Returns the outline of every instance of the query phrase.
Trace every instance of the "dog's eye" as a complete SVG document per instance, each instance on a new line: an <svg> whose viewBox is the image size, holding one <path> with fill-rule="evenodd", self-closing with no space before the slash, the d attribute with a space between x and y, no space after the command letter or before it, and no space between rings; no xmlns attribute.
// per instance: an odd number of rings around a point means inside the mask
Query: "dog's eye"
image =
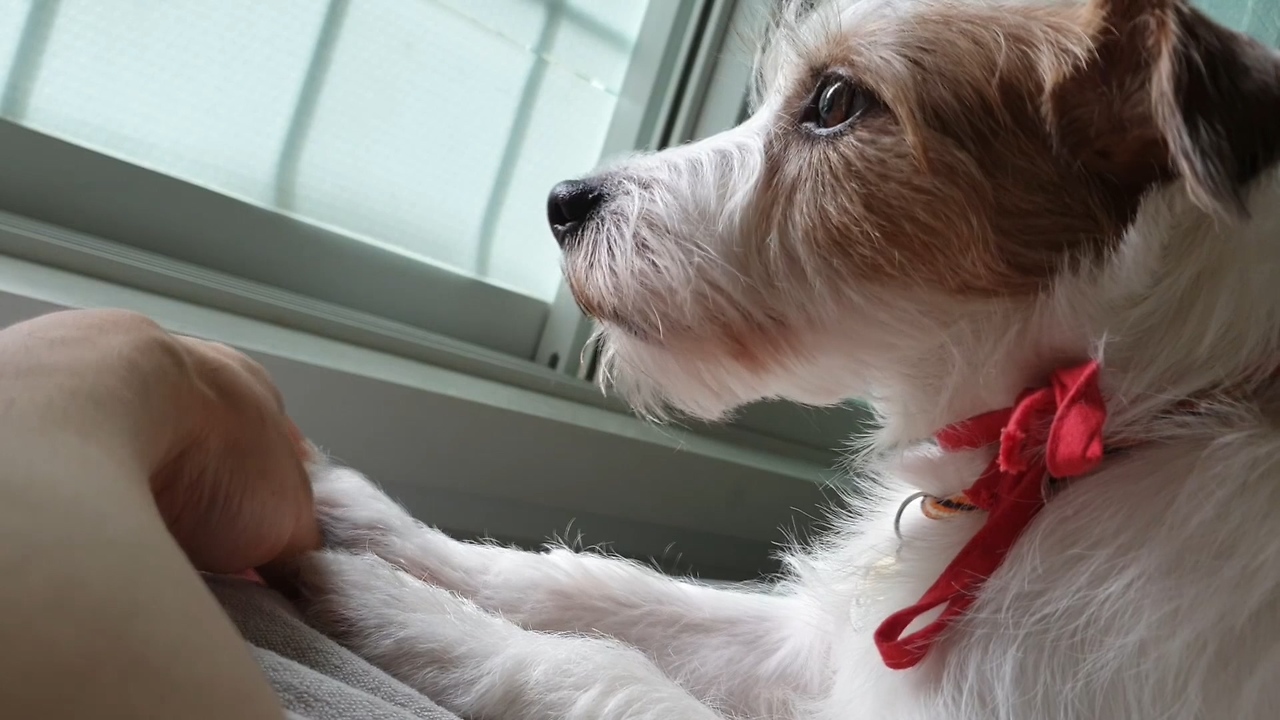
<svg viewBox="0 0 1280 720"><path fill-rule="evenodd" d="M827 76L820 81L806 109L802 122L817 131L828 132L843 128L877 105L879 101L871 91L843 76Z"/></svg>

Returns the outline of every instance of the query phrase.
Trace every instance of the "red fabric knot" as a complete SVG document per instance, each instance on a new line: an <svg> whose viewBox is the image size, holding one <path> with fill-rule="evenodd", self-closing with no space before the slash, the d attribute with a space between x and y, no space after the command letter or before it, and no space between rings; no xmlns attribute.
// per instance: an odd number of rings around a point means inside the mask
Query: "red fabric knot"
<svg viewBox="0 0 1280 720"><path fill-rule="evenodd" d="M980 587L997 568L1011 547L1045 503L1044 486L1046 478L1068 479L1093 471L1103 458L1102 432L1107 412L1098 381L1099 367L1096 360L1055 371L1048 386L1023 392L1012 407L982 414L943 428L935 438L944 451L955 452L999 445L998 454L963 496L967 502L988 513L985 523L916 604L890 615L875 632L874 640L885 664L892 669L909 669L922 660L944 630L970 607ZM907 628L922 615L942 607L941 615L925 626L904 637Z"/></svg>

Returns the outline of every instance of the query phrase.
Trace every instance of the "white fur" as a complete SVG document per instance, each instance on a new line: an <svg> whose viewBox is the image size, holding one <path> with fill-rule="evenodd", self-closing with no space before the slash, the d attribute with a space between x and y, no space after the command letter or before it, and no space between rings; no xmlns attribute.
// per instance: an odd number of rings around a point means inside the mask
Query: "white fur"
<svg viewBox="0 0 1280 720"><path fill-rule="evenodd" d="M853 395L870 397L884 424L859 471L877 480L823 542L787 558L789 573L774 587L715 588L673 579L624 560L559 548L543 554L458 542L415 521L353 470L317 467L314 484L331 546L369 556L326 551L301 565L313 619L389 671L467 716L479 718L786 718L794 720L1212 720L1280 718L1280 400L1264 382L1280 358L1280 174L1271 170L1249 191L1249 220L1218 220L1197 205L1180 182L1149 195L1118 248L1105 262L1068 273L1037 298L958 302L939 295L830 287L769 308L799 329L787 358L761 375L704 354L692 339L708 317L761 312L755 279L762 263L800 274L817 259L745 254L736 246L762 163L760 139L772 107L768 96L755 120L709 140L629 162L618 171L627 197L592 232L632 234L636 247L594 245L613 255L582 266L612 268L578 280L644 312L606 321L607 367L640 407L659 413L665 404L709 416L763 396L831 403ZM990 453L940 454L919 441L949 422L1007 404L1062 362L1102 358L1109 438L1151 439L1055 496L986 585L974 607L917 669L886 670L870 638L882 618L916 601L982 523L976 515L934 522L908 511L898 541L891 522L903 499L918 489L943 495L971 485ZM1169 413L1180 399L1223 387L1245 392L1207 401L1195 415Z"/></svg>

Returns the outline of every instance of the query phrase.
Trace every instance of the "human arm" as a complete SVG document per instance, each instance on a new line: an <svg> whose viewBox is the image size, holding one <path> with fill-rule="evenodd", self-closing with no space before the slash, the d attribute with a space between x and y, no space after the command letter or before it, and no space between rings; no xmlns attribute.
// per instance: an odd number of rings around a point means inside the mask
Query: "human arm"
<svg viewBox="0 0 1280 720"><path fill-rule="evenodd" d="M221 346L171 336L140 316L112 311L85 311L50 315L0 331L0 619L0 713L7 717L280 718L282 711L237 634L206 589L195 569L238 571L319 543L310 515L310 493L286 416L264 373L245 358Z"/></svg>

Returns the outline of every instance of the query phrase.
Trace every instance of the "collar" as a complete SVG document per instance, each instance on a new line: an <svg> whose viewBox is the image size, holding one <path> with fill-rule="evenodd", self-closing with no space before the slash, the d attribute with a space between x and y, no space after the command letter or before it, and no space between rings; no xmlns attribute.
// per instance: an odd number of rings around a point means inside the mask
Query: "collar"
<svg viewBox="0 0 1280 720"><path fill-rule="evenodd" d="M985 413L943 428L935 437L942 450L952 452L999 446L996 456L968 490L947 498L925 496L923 507L926 516L940 518L976 510L987 511L985 523L916 604L890 615L873 634L884 663L891 669L908 669L921 661L946 628L966 612L985 581L998 567L1014 543L1044 505L1046 482L1067 480L1093 472L1105 456L1102 434L1107 414L1098 379L1099 362L1092 361L1054 371L1047 386L1024 391L1011 407ZM924 614L942 608L939 617L907 635L907 628Z"/></svg>

